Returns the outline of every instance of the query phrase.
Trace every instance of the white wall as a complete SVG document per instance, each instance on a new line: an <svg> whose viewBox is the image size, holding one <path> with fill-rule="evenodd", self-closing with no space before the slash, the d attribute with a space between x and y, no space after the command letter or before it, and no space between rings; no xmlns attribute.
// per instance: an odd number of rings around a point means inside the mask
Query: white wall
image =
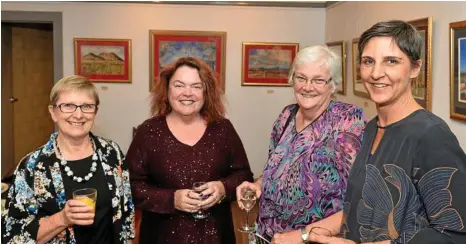
<svg viewBox="0 0 466 244"><path fill-rule="evenodd" d="M173 30L227 31L226 66L226 99L228 103L228 115L243 141L255 176L260 175L267 158L268 140L273 122L283 107L293 101L291 88L241 87L241 66L242 42L299 42L301 47L324 43L325 9L208 6L187 6L111 3L36 3L2 2L1 6L3 11L42 11L63 12L63 47L64 75L74 74L73 37L104 38L125 38L132 39L133 77L133 84L97 84L101 98L101 105L93 131L97 134L115 140L126 153L130 143L132 127L138 125L148 117L149 109L148 97L149 67L149 29ZM105 86L109 90L101 90ZM270 89L274 93L266 93Z"/></svg>
<svg viewBox="0 0 466 244"><path fill-rule="evenodd" d="M351 49L351 40L360 36L363 32L374 24L380 21L394 19L399 19L407 21L427 17L433 17L432 54L432 112L446 121L459 140L462 147L466 150L466 123L451 120L449 116L450 107L449 78L449 52L449 23L459 21L466 20L466 2L398 2L390 1L386 2L345 2L329 7L326 12L326 28L325 41L334 41L347 40L347 47L347 96L338 95L339 99L363 106L368 118L373 118L376 114L375 107L371 100L353 95L352 73L351 62L352 58ZM366 102L368 106L364 106Z"/></svg>

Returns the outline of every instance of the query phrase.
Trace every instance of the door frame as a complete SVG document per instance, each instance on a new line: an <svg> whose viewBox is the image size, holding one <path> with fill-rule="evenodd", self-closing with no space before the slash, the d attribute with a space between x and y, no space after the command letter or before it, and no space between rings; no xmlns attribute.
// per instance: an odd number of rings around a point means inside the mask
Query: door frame
<svg viewBox="0 0 466 244"><path fill-rule="evenodd" d="M53 25L53 48L54 80L54 84L63 77L63 29L62 12L47 12L25 11L1 11L1 22L20 23L48 23Z"/></svg>
<svg viewBox="0 0 466 244"><path fill-rule="evenodd" d="M60 80L63 76L63 27L62 12L46 12L24 11L1 11L1 21L8 23L43 23L52 24L53 28L53 70L54 84ZM16 167L14 167L11 169L4 169L2 166L2 178L10 176ZM20 162L14 162L15 166ZM3 172L3 171L8 170L8 173Z"/></svg>

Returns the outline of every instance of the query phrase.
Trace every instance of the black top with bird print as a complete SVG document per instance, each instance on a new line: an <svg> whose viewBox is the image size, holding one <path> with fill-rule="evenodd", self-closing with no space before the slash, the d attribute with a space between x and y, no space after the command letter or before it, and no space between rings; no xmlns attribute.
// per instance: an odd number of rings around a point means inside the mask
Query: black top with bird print
<svg viewBox="0 0 466 244"><path fill-rule="evenodd" d="M377 131L376 118L370 121L365 130L362 148L356 159L349 177L347 194L345 198L342 231L345 237L354 241L365 242L373 242L389 240L393 243L425 244L466 243L466 230L464 226L466 219L466 156L459 144L457 139L443 120L426 110L417 110L405 118L386 127L382 138L374 154L370 156L371 148Z"/></svg>

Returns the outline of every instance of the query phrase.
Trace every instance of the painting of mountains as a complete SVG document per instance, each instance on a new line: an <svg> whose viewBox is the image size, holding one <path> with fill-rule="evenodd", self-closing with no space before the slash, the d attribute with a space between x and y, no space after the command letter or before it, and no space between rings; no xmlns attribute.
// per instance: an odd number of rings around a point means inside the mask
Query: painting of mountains
<svg viewBox="0 0 466 244"><path fill-rule="evenodd" d="M288 74L298 49L298 43L292 43L282 44L280 43L243 43L243 85L265 85L284 86L288 86Z"/></svg>
<svg viewBox="0 0 466 244"><path fill-rule="evenodd" d="M111 39L89 38L74 38L75 46L75 74L86 77L93 82L122 82L126 83L131 82L131 40L127 39Z"/></svg>
<svg viewBox="0 0 466 244"><path fill-rule="evenodd" d="M118 46L87 46L85 45L81 47L81 53L82 57L81 68L83 74L104 74L119 75L123 75L125 71L124 66L124 47Z"/></svg>

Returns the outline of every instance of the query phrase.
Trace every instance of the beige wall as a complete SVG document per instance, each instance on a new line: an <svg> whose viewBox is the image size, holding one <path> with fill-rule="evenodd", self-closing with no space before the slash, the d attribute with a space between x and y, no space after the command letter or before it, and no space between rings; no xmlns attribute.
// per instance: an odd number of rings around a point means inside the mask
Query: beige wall
<svg viewBox="0 0 466 244"><path fill-rule="evenodd" d="M449 104L450 100L449 89L449 23L464 20L466 20L466 2L390 2L346 2L337 4L328 8L326 12L326 26L325 41L338 41L343 40L347 41L347 58L346 62L347 66L347 96L338 96L339 99L357 104L364 107L366 114L368 118L373 118L376 113L375 106L367 99L355 96L353 92L351 62L352 58L351 49L351 40L359 36L365 30L379 21L392 19L411 20L427 17L433 17L432 60L432 112L439 116L446 121L464 149L466 149L466 123L449 119ZM363 105L367 102L367 106Z"/></svg>
<svg viewBox="0 0 466 244"><path fill-rule="evenodd" d="M93 130L96 134L113 139L126 151L131 141L131 128L138 125L148 117L149 47L149 29L227 31L226 65L226 99L228 103L228 115L243 141L255 176L260 175L267 158L269 136L273 122L283 107L293 101L291 88L241 87L241 66L242 42L299 42L301 47L323 43L324 35L325 9L319 9L209 6L179 6L140 4L83 3L35 3L1 2L2 11L52 11L63 12L63 56L64 75L74 74L73 37L124 38L132 39L133 77L133 84L96 84L99 89L102 104ZM109 90L101 90L105 85Z"/></svg>

